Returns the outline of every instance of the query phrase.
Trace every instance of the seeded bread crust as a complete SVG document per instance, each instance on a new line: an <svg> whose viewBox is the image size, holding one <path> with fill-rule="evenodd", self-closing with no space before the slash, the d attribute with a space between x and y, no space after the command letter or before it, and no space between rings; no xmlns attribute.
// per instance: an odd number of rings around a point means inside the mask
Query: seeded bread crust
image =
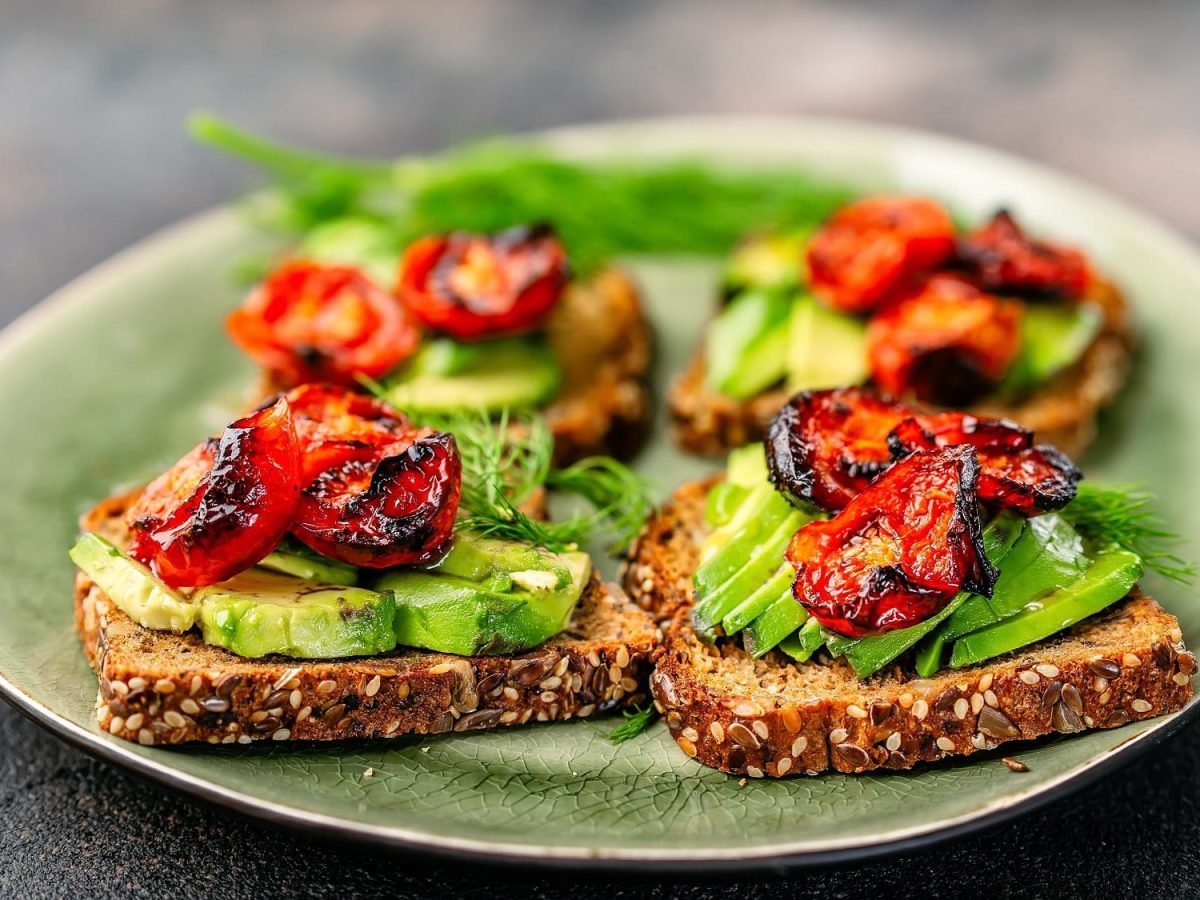
<svg viewBox="0 0 1200 900"><path fill-rule="evenodd" d="M1130 367L1134 335L1125 298L1113 284L1096 279L1086 298L1100 307L1104 315L1104 326L1075 365L1063 372L1035 394L1016 404L982 403L972 409L976 414L1013 419L1034 431L1040 442L1053 444L1069 455L1079 456L1094 439L1098 412L1112 401L1124 383ZM762 438L769 421L789 397L783 387L768 390L745 401L737 401L714 392L706 385L704 353L701 347L669 393L668 401L676 440L685 450L702 455L716 455Z"/></svg>
<svg viewBox="0 0 1200 900"><path fill-rule="evenodd" d="M123 613L85 575L78 574L75 587L75 626L100 683L96 712L98 726L116 736L148 745L192 742L247 743L256 740L333 740L461 731L590 716L646 702L646 677L661 634L648 615L633 606L620 588L592 579L566 631L533 651L514 657L467 657L400 649L382 656L330 661L299 661L281 657L245 659L204 643L196 633L180 635L143 628ZM136 493L108 499L85 517L81 525L123 545L127 537L121 517Z"/></svg>
<svg viewBox="0 0 1200 900"><path fill-rule="evenodd" d="M704 533L704 499L709 482L683 485L659 514L651 519L632 549L625 570L625 584L640 606L669 619L650 688L678 745L688 755L723 771L757 777L818 773L828 769L856 773L878 768L907 769L918 763L995 748L1004 742L1120 725L1178 710L1190 700L1197 659L1184 646L1178 621L1151 599L1136 592L1118 605L1064 633L991 662L922 679L896 665L864 681L857 678L845 663L820 653L815 661L799 665L777 651L755 661L733 639L706 645L690 626L691 579Z"/></svg>
<svg viewBox="0 0 1200 900"><path fill-rule="evenodd" d="M559 467L592 455L609 455L624 459L633 455L644 441L652 415L647 379L652 355L652 332L643 310L636 285L626 273L616 268L605 268L586 280L572 282L549 316L546 327L547 339L562 367L563 380L559 394L542 410L555 440L554 461ZM265 372L250 396L251 407L287 388Z"/></svg>

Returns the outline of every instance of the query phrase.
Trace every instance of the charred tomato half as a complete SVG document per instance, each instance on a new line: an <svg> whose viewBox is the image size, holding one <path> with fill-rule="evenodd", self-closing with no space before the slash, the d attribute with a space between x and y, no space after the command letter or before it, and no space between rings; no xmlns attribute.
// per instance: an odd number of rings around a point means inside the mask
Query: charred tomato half
<svg viewBox="0 0 1200 900"><path fill-rule="evenodd" d="M1010 421L998 419L982 419L965 413L947 412L933 415L917 415L898 424L887 438L894 456L899 459L917 451L964 444L976 447L980 468L978 490L980 501L991 507L1009 509L1030 516L1063 508L1075 497L1082 474L1070 459L1050 445L1034 445L1032 432Z"/></svg>
<svg viewBox="0 0 1200 900"><path fill-rule="evenodd" d="M989 596L997 574L983 553L977 493L978 461L973 447L962 446L915 453L898 463L856 497L834 518L808 523L793 536L786 555L796 572L793 595L822 625L839 634L856 638L913 625L936 613L962 589Z"/></svg>
<svg viewBox="0 0 1200 900"><path fill-rule="evenodd" d="M525 332L538 328L562 295L568 279L565 250L551 228L521 226L490 235L456 232L423 238L410 245L401 260L397 293L408 310L427 327L465 341Z"/></svg>
<svg viewBox="0 0 1200 900"><path fill-rule="evenodd" d="M790 399L769 423L765 440L769 474L777 489L797 502L814 504L827 512L842 509L893 462L887 439L894 426L914 413L910 407L863 388L853 387L799 393Z"/></svg>
<svg viewBox="0 0 1200 900"><path fill-rule="evenodd" d="M302 452L302 484L308 484L326 469L352 459L377 461L387 456L402 452L418 435L418 430L403 414L377 399L330 384L307 384L294 389L287 394Z"/></svg>
<svg viewBox="0 0 1200 900"><path fill-rule="evenodd" d="M447 547L452 534L461 490L461 462L453 436L441 432L418 436L397 453L392 446L386 456L351 456L321 472L302 492L292 526L292 533L307 546L333 559L361 567L378 568L426 563L437 559Z"/></svg>
<svg viewBox="0 0 1200 900"><path fill-rule="evenodd" d="M957 253L959 261L980 285L989 290L1037 296L1075 298L1085 293L1091 280L1091 270L1086 256L1077 249L1031 239L1006 210L1000 210L986 225L963 236L957 241Z"/></svg>
<svg viewBox="0 0 1200 900"><path fill-rule="evenodd" d="M879 196L864 199L847 205L839 210L817 231L808 244L807 257L812 288L819 298L833 309L849 313L864 313L878 308L911 279L939 266L951 257L954 250L954 225L946 209L930 198Z"/></svg>
<svg viewBox="0 0 1200 900"><path fill-rule="evenodd" d="M1023 309L1019 301L1002 299L983 292L962 278L943 273L930 277L918 290L874 316L868 326L868 357L872 377L882 390L897 396L911 396L928 403L956 406L973 402L993 388L1008 371L1020 348Z"/></svg>
<svg viewBox="0 0 1200 900"><path fill-rule="evenodd" d="M355 267L301 260L289 262L272 272L226 320L227 331L237 345L285 386L314 381L325 381L354 386L356 376L381 377L413 353L420 342L419 328L397 300Z"/></svg>
<svg viewBox="0 0 1200 900"><path fill-rule="evenodd" d="M199 445L160 477L151 482L126 517L132 533L131 555L149 566L164 582L176 588L208 585L229 578L267 556L283 536L298 502L300 479L299 444L287 401L283 399L231 424L218 436Z"/></svg>

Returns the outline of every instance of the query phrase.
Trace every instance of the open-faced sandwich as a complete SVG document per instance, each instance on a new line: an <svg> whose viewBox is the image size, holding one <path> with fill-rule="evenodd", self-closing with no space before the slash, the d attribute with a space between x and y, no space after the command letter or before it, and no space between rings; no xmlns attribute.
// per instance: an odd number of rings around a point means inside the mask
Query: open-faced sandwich
<svg viewBox="0 0 1200 900"><path fill-rule="evenodd" d="M648 508L638 476L609 458L591 458L564 469L551 468L551 435L538 418L493 422L480 415L444 420L410 419L381 400L331 385L307 384L278 396L200 444L145 488L104 501L82 520L83 533L69 555L78 567L75 623L99 679L98 724L115 736L148 744L341 739L469 730L588 716L645 701L645 675L660 634L649 616L630 603L619 587L602 584L579 545L595 528L632 532ZM595 510L553 523L539 517L547 487L573 491L594 504Z"/></svg>
<svg viewBox="0 0 1200 900"><path fill-rule="evenodd" d="M960 233L944 207L927 198L879 196L862 199L841 208L817 230L756 235L736 249L728 266L722 304L690 366L673 388L670 403L679 443L693 452L715 454L761 438L771 418L793 392L870 383L887 394L933 407L1013 419L1069 453L1080 453L1094 435L1097 412L1112 399L1124 381L1129 364L1131 333L1125 301L1119 291L1099 274L1079 250L1030 237L1005 210L982 225Z"/></svg>
<svg viewBox="0 0 1200 900"><path fill-rule="evenodd" d="M550 226L521 227L490 234L456 232L427 236L408 244L398 262L382 247L363 246L364 236L351 229L325 229L309 235L292 257L268 274L226 321L231 338L264 369L263 395L311 382L329 382L361 390L371 383L392 403L420 415L482 410L494 415L511 408L541 409L555 436L556 460L562 464L601 452L627 456L638 446L650 414L645 378L650 361L650 335L633 282L619 269L608 266L581 280L571 277L563 246Z"/></svg>
<svg viewBox="0 0 1200 900"><path fill-rule="evenodd" d="M894 768L990 749L1008 741L1115 726L1177 710L1191 697L1196 658L1185 649L1178 621L1136 587L1147 566L1182 578L1188 571L1163 547L1145 496L1124 488L1086 483L1070 459L1014 422L958 412L930 412L856 387L799 393L770 421L765 443L734 450L722 477L684 485L647 525L626 561L625 583L633 598L665 623L666 637L650 682L653 696L682 752L714 767L755 777Z"/></svg>

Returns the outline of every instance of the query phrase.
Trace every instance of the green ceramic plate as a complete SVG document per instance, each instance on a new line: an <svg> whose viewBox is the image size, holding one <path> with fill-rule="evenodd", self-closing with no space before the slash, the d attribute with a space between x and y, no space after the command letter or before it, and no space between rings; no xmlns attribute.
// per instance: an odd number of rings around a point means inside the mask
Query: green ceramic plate
<svg viewBox="0 0 1200 900"><path fill-rule="evenodd" d="M220 210L170 229L79 279L8 330L0 341L0 419L8 436L0 473L0 690L21 709L85 749L168 784L255 815L306 829L472 857L630 866L732 867L765 857L807 862L863 856L986 825L1096 776L1158 741L1197 709L1116 730L1045 742L1020 750L1031 772L1015 776L994 753L902 774L806 778L746 784L696 764L679 753L661 726L616 748L585 722L343 747L153 750L98 734L91 718L96 684L72 635L71 570L66 555L80 511L115 488L155 474L204 434L228 421L252 375L250 368L222 337L221 315L240 299L228 276L230 263L263 242L232 211ZM1164 513L1185 535L1200 536L1200 484L1192 458L1200 440L1200 409L1191 375L1200 352L1200 258L1182 240L1141 215L1079 183L991 151L905 131L827 121L709 119L606 125L551 134L563 151L579 154L702 154L745 164L791 162L869 190L888 188L937 194L973 216L1007 203L1039 231L1083 244L1134 298L1148 348L1129 398L1107 418L1101 443L1085 462L1092 476L1145 481L1160 494ZM658 262L637 266L661 340L663 378L680 368L697 338L714 286L712 264ZM678 455L660 431L640 463L664 488L705 471L705 464ZM1185 590L1152 582L1151 587L1179 616L1191 646L1200 646L1200 613Z"/></svg>

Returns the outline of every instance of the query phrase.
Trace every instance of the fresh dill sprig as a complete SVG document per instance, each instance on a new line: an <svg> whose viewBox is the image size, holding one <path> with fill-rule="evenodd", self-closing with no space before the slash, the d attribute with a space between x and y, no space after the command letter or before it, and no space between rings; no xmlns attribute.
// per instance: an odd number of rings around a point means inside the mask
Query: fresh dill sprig
<svg viewBox="0 0 1200 900"><path fill-rule="evenodd" d="M204 113L190 118L189 129L196 140L265 169L274 176L275 188L256 208L258 223L296 237L342 218L379 228L378 245L398 248L425 234L460 229L488 232L519 224L550 222L558 229L575 272L586 275L616 256L636 254L722 254L751 229L799 227L817 224L852 195L848 189L793 169L731 169L685 158L655 163L566 161L533 142L495 141L472 145L435 156L387 161L360 161L322 155L272 142Z"/></svg>
<svg viewBox="0 0 1200 900"><path fill-rule="evenodd" d="M1139 556L1145 566L1168 578L1186 584L1191 582L1196 574L1195 566L1182 558L1170 549L1180 541L1179 535L1168 529L1151 507L1156 498L1136 485L1085 482L1079 486L1078 494L1060 513L1088 540L1098 545L1117 545Z"/></svg>
<svg viewBox="0 0 1200 900"><path fill-rule="evenodd" d="M425 426L454 434L462 462L462 482L457 529L495 538L529 542L555 552L574 550L598 533L610 536L612 553L623 549L637 533L653 505L648 481L623 464L608 457L589 457L561 470L552 468L553 437L543 417L532 411L504 411L494 418L482 411L443 413L408 412L410 419ZM552 522L529 515L520 506L542 488L576 496L591 506L590 510ZM371 378L359 377L361 385L387 403L387 389Z"/></svg>
<svg viewBox="0 0 1200 900"><path fill-rule="evenodd" d="M615 744L621 744L641 734L659 715L652 704L648 704L645 708L637 708L623 713L624 721L608 734L608 739Z"/></svg>

